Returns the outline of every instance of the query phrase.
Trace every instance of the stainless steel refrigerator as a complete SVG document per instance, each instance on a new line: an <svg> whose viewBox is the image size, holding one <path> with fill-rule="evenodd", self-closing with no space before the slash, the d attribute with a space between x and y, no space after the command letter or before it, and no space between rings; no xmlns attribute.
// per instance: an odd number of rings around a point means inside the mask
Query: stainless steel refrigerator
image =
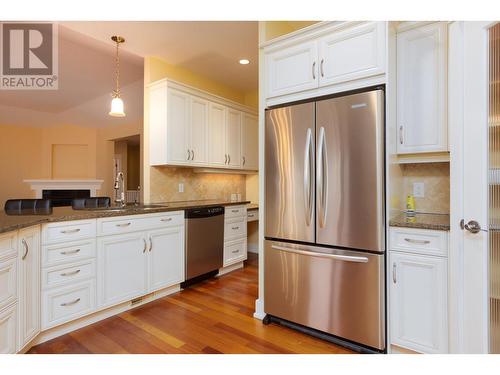
<svg viewBox="0 0 500 375"><path fill-rule="evenodd" d="M266 110L265 179L265 311L271 317L310 328L336 336L344 340L381 351L385 349L385 278L384 256L385 250L384 205L384 93L382 89L370 91Z"/></svg>

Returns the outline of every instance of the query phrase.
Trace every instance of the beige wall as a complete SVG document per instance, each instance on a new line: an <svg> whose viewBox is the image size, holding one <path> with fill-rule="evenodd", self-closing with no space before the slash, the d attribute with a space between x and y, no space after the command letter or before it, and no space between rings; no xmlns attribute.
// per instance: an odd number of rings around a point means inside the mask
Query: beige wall
<svg viewBox="0 0 500 375"><path fill-rule="evenodd" d="M201 199L218 199L229 200L232 193L239 193L244 200L246 196L246 175L228 174L210 174L194 173L191 168L149 167L149 153L148 140L149 134L148 123L149 119L147 111L144 111L144 151L143 155L144 185L144 202L158 202ZM171 79L257 109L258 105L258 91L241 92L177 66L172 65L155 57L146 57L144 66L145 72L144 76L146 84L165 78ZM148 93L145 89L144 98L144 108L148 108L149 102ZM184 193L178 193L178 182L184 183Z"/></svg>
<svg viewBox="0 0 500 375"><path fill-rule="evenodd" d="M0 187L0 204L2 208L5 200L11 198L34 198L34 193L23 180L28 179L104 179L103 185L98 194L112 196L113 172L113 159L114 151L112 139L142 133L142 124L132 125L111 127L102 129L81 127L71 125L47 127L43 128L39 127L0 125L0 173L2 180Z"/></svg>

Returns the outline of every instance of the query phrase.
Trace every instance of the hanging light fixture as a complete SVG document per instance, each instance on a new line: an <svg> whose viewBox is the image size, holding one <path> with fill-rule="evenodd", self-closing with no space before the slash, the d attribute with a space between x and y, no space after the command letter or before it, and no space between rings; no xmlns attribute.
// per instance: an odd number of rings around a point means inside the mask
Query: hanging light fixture
<svg viewBox="0 0 500 375"><path fill-rule="evenodd" d="M125 42L124 38L120 36L112 36L111 38L116 44L116 56L115 60L116 64L115 79L116 83L116 87L112 94L111 109L109 113L110 116L119 117L124 117L125 115L124 109L124 105L123 101L120 96L119 77L120 72L119 69L120 68L119 63L119 45Z"/></svg>

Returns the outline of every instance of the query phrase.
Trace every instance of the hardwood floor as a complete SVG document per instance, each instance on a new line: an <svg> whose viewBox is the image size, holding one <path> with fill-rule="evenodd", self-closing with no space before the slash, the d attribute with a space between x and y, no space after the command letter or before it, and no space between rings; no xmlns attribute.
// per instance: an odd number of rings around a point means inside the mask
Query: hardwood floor
<svg viewBox="0 0 500 375"><path fill-rule="evenodd" d="M274 324L264 326L261 321L253 318L254 306L258 291L258 258L253 254L249 254L249 259L242 270L238 270L224 276L206 281L175 294L155 301L104 320L44 343L32 348L28 353L142 353L277 353L351 353L349 350Z"/></svg>

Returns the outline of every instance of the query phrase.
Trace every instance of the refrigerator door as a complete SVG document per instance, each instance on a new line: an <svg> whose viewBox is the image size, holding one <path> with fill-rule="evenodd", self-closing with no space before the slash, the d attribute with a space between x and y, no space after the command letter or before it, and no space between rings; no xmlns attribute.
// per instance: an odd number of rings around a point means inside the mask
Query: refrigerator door
<svg viewBox="0 0 500 375"><path fill-rule="evenodd" d="M305 242L314 242L315 238L315 109L315 103L306 103L266 111L266 118L265 129L266 133L265 156L266 165L265 174L265 236L269 238L293 240Z"/></svg>
<svg viewBox="0 0 500 375"><path fill-rule="evenodd" d="M265 241L264 262L265 266L264 287L265 292L264 303L266 313L299 324L306 326L381 350L385 349L385 321L384 254L374 254L271 241Z"/></svg>
<svg viewBox="0 0 500 375"><path fill-rule="evenodd" d="M318 101L316 105L317 158L316 162L317 210L316 242L320 244L379 252L385 251L384 222L384 95L382 90L373 91Z"/></svg>

